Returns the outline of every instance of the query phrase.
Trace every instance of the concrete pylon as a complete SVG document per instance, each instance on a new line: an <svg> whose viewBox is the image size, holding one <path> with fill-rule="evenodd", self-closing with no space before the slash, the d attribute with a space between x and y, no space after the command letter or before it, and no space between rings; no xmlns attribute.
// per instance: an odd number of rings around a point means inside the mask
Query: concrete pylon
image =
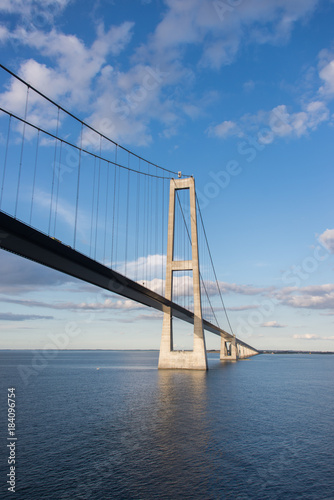
<svg viewBox="0 0 334 500"><path fill-rule="evenodd" d="M166 281L165 296L168 300L172 300L173 278L173 273L179 271L192 271L193 277L194 321L194 339L192 351L177 351L173 350L173 341L172 312L169 310L164 312L162 334L158 368L161 369L183 369L206 370L208 369L202 318L199 266L197 227L196 207L195 186L194 177L183 179L172 179L170 185L168 232L166 274ZM190 201L191 237L192 260L187 261L183 260L179 261L174 260L174 240L175 218L175 192L182 189L189 189Z"/></svg>
<svg viewBox="0 0 334 500"><path fill-rule="evenodd" d="M237 344L238 359L241 359L243 357L242 354L242 346L239 344Z"/></svg>
<svg viewBox="0 0 334 500"><path fill-rule="evenodd" d="M235 360L234 361L238 360L238 353L237 342L235 337L234 336L231 342L231 360Z"/></svg>
<svg viewBox="0 0 334 500"><path fill-rule="evenodd" d="M240 344L239 347L239 357L240 359L244 359L250 357L251 353L249 348L244 345Z"/></svg>

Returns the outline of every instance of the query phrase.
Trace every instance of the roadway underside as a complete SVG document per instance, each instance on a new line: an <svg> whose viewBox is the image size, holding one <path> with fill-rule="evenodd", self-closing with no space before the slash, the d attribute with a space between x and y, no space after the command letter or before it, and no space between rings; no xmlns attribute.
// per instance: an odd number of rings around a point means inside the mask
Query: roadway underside
<svg viewBox="0 0 334 500"><path fill-rule="evenodd" d="M194 324L194 314L190 311L154 292L134 281L101 264L58 241L14 218L0 210L0 248L59 271L137 302L163 312L171 312L173 316L190 323ZM227 341L234 339L232 335L207 321L203 320L204 329L220 336L224 336ZM252 347L237 338L238 344L252 348Z"/></svg>

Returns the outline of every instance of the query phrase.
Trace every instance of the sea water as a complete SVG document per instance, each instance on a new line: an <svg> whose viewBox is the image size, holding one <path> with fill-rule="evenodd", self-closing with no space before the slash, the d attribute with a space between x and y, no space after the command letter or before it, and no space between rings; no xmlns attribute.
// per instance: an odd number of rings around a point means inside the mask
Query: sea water
<svg viewBox="0 0 334 500"><path fill-rule="evenodd" d="M21 500L64 499L201 499L317 500L334 499L334 355L262 355L236 362L219 362L219 354L209 353L209 372L157 370L158 351L57 351L46 353L42 351L0 351L0 498L17 498ZM8 421L8 388L15 389L15 441L10 440ZM15 443L15 493L8 491L10 448L7 443Z"/></svg>

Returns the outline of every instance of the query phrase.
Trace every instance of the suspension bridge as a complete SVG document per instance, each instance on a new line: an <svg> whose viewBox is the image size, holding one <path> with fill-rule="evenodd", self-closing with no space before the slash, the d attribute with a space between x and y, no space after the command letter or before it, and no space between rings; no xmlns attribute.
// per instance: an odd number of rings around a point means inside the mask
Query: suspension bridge
<svg viewBox="0 0 334 500"><path fill-rule="evenodd" d="M207 369L207 361L204 330L221 337L221 360L235 360L258 354L255 349L237 337L231 326L215 269L195 188L194 177L169 170L147 160L115 142L96 128L80 119L4 66L0 64L0 188L0 248L67 274L162 312L163 318L159 368ZM174 350L173 335L174 318L194 325L192 351ZM218 313L223 313L227 327L222 328L217 320ZM107 117L102 128L106 128Z"/></svg>

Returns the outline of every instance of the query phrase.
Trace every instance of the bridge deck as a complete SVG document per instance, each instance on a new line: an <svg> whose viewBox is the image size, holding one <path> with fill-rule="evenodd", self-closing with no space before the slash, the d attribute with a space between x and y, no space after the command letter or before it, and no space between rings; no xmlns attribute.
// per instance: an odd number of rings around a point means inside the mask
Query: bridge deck
<svg viewBox="0 0 334 500"><path fill-rule="evenodd" d="M124 276L56 240L1 211L0 212L0 248L87 282L163 312L172 312L173 316L190 323L194 324L194 313ZM223 336L228 340L233 339L233 335L203 319L203 328L219 336ZM238 344L252 348L247 343L237 339Z"/></svg>

